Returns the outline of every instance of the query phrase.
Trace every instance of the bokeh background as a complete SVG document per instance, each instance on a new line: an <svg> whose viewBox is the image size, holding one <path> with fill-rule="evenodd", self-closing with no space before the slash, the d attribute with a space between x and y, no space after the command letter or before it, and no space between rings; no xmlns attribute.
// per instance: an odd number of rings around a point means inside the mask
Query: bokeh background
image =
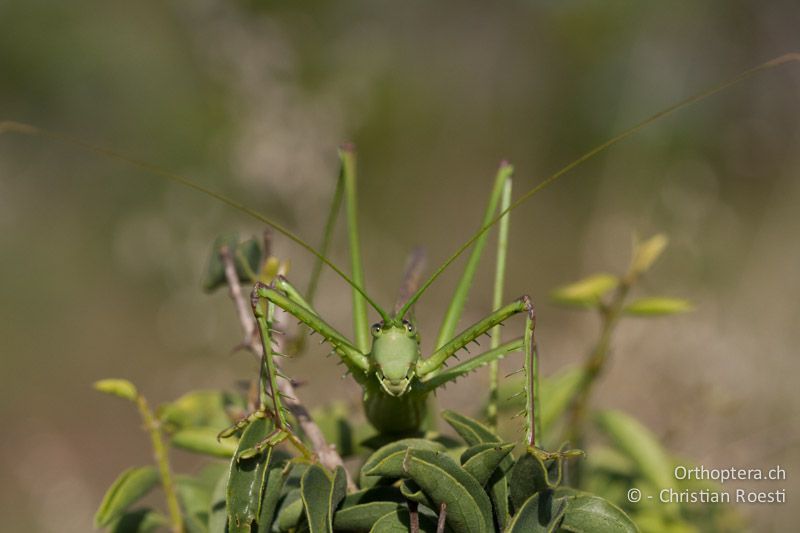
<svg viewBox="0 0 800 533"><path fill-rule="evenodd" d="M89 139L193 177L252 206L317 243L337 170L336 146L350 139L359 147L361 217L368 290L390 306L410 248L423 244L434 266L476 229L497 163L505 157L515 164L517 194L595 144L674 101L766 59L799 48L800 5L793 1L510 1L501 6L482 2L330 2L7 0L0 1L0 118L19 120ZM800 68L794 66L767 73L662 122L592 161L513 213L507 296L530 293L539 307L539 335L545 374L582 358L597 333L594 317L561 310L547 302L552 288L596 271L620 272L628 262L631 236L667 232L672 245L641 286L642 292L690 298L697 310L680 318L625 321L618 334L612 364L597 391L597 405L623 408L649 425L672 450L710 466L786 467L790 501L800 494L798 359L800 311L800 98ZM104 377L131 378L154 404L198 388L230 388L253 375L253 362L231 350L241 337L226 294L204 295L199 286L211 242L220 233L258 234L258 224L206 198L114 161L38 138L1 135L0 140L0 441L0 513L3 531L82 532L91 530L91 517L106 487L124 466L149 462L149 447L133 408L92 391L91 382ZM320 351L288 366L312 407L333 398L358 405L358 391ZM348 287L329 272L323 278L318 308L332 323L350 332ZM417 305L423 333L431 341L456 276L454 269ZM790 505L742 507L757 531L783 530L797 518ZM464 320L482 316L490 308L492 261L485 260ZM477 405L487 378L481 373L444 393L443 405ZM305 284L311 262L306 253L278 238L277 251L292 262L291 277ZM332 259L347 264L342 226ZM178 458L178 467L191 468L191 460Z"/></svg>

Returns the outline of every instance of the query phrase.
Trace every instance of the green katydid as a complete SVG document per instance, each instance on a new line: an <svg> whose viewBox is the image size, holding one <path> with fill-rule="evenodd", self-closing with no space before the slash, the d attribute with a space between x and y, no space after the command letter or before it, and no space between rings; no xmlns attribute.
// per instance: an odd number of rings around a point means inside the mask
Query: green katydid
<svg viewBox="0 0 800 533"><path fill-rule="evenodd" d="M327 258L283 226L237 202L205 188L186 178L83 141L12 122L0 123L0 133L7 131L41 135L70 143L121 160L209 195L261 221L301 246L331 268L353 288L354 341L350 340L327 323L288 280L279 277L269 285L257 283L252 292L252 305L261 335L265 355L263 369L271 390L275 391L278 377L272 359L271 322L276 308L280 308L328 341L364 391L364 405L367 417L380 432L407 433L419 428L424 417L426 397L439 386L514 351L524 351L528 396L526 421L528 445L535 446L538 442L535 413L536 375L535 313L530 298L523 296L495 310L460 333L455 333L489 230L499 223L507 224L509 213L574 168L661 118L725 89L762 71L800 59L800 54L792 52L750 69L723 83L673 105L590 150L529 190L512 203L509 197L512 168L506 164L500 165L481 228L451 255L409 298L390 315L366 293L360 253L357 218L355 158L353 150L347 147L341 150L342 171L340 177L346 209L351 260L351 276L347 275ZM447 311L433 353L423 358L420 348L420 336L409 314L412 307L439 276L471 246L472 252ZM491 349L448 368L444 365L461 349L517 314L525 315L525 326L519 338L501 344L495 335ZM280 394L272 394L271 415L275 422L275 430L266 440L244 453L252 456L292 435L285 415ZM370 327L367 318L367 304L380 315L380 321ZM245 419L223 435L231 434L247 424ZM505 263L502 246L498 264Z"/></svg>

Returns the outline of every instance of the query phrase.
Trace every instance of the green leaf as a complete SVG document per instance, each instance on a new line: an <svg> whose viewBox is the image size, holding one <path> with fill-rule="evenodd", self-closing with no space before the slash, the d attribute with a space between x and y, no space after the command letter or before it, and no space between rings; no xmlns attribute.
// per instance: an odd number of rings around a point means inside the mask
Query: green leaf
<svg viewBox="0 0 800 533"><path fill-rule="evenodd" d="M262 252L262 248L260 242L254 238L240 243L236 233L219 236L213 243L204 280L202 285L206 292L211 292L227 283L224 271L224 265L219 250L226 245L233 255L239 281L244 283L253 281L249 273L258 273Z"/></svg>
<svg viewBox="0 0 800 533"><path fill-rule="evenodd" d="M523 454L514 465L510 473L510 495L512 503L515 509L519 509L530 497L539 492L557 487L561 480L562 470L562 457L547 459L540 450L529 449L528 453Z"/></svg>
<svg viewBox="0 0 800 533"><path fill-rule="evenodd" d="M300 522L304 517L304 507L299 488L295 489L287 493L279 505L277 513L277 525L279 531L289 531L295 529Z"/></svg>
<svg viewBox="0 0 800 533"><path fill-rule="evenodd" d="M230 528L242 529L247 527L259 517L263 490L267 478L266 474L272 453L272 448L268 447L264 452L254 457L246 459L239 458L239 453L252 448L270 434L272 427L271 421L264 419L255 419L245 430L240 440L237 452L231 460L230 467L229 482L227 490L227 509Z"/></svg>
<svg viewBox="0 0 800 533"><path fill-rule="evenodd" d="M384 516L374 523L373 527L368 531L371 533L409 533L411 522L409 511L401 508ZM435 533L437 529L437 524L436 520L426 515L419 513L419 531L423 533Z"/></svg>
<svg viewBox="0 0 800 533"><path fill-rule="evenodd" d="M673 476L672 462L654 434L635 419L619 411L603 411L597 414L597 421L602 430L608 435L620 450L635 462L640 472L650 481L652 485L661 489L676 488L676 482Z"/></svg>
<svg viewBox="0 0 800 533"><path fill-rule="evenodd" d="M405 499L422 504L431 509L437 508L436 504L422 489L417 483L410 479L403 479L400 484L400 491Z"/></svg>
<svg viewBox="0 0 800 533"><path fill-rule="evenodd" d="M95 382L93 386L95 389L101 392L117 396L135 402L138 397L138 392L135 386L130 381L123 379L106 379Z"/></svg>
<svg viewBox="0 0 800 533"><path fill-rule="evenodd" d="M600 497L588 494L580 494L574 498L570 499L561 525L561 530L572 533L638 533L639 529L633 521L620 509L610 502Z"/></svg>
<svg viewBox="0 0 800 533"><path fill-rule="evenodd" d="M510 517L508 483L505 473L510 469L514 462L510 454L501 461L499 470L492 474L487 485L487 491L491 499L495 520L499 529L503 530ZM500 443L501 439L496 434L483 424L473 419L448 410L443 412L442 416L465 441L471 446L487 443Z"/></svg>
<svg viewBox="0 0 800 533"><path fill-rule="evenodd" d="M406 472L403 469L403 462L407 449L397 451L383 458L376 464L372 466L367 470L362 470L362 474L368 478L374 476L380 476L388 480L392 480L402 478Z"/></svg>
<svg viewBox="0 0 800 533"><path fill-rule="evenodd" d="M184 514L186 525L189 533L205 533L209 531L208 526L213 495L215 489L220 479L227 479L227 465L219 462L212 462L206 466L195 476L178 475L175 479L175 484Z"/></svg>
<svg viewBox="0 0 800 533"><path fill-rule="evenodd" d="M398 502L378 501L351 506L337 511L334 516L333 526L335 531L352 531L354 532L369 531L376 522L385 515L401 510L402 506Z"/></svg>
<svg viewBox="0 0 800 533"><path fill-rule="evenodd" d="M106 493L100 506L94 517L94 524L96 528L108 526L114 519L120 516L134 503L144 496L155 486L159 483L160 477L156 468L151 466L126 469L114 482Z"/></svg>
<svg viewBox="0 0 800 533"><path fill-rule="evenodd" d="M232 439L218 439L218 430L212 428L202 427L179 430L171 436L171 444L176 447L192 452L208 455L216 457L229 458L236 452L237 446L237 442Z"/></svg>
<svg viewBox="0 0 800 533"><path fill-rule="evenodd" d="M167 518L160 513L150 508L142 508L126 512L114 520L112 524L107 528L110 533L149 533L164 529L169 523Z"/></svg>
<svg viewBox="0 0 800 533"><path fill-rule="evenodd" d="M372 488L360 490L347 495L342 502L341 507L343 509L351 506L380 501L386 501L398 503L404 503L405 501L397 487L393 486L380 486Z"/></svg>
<svg viewBox="0 0 800 533"><path fill-rule="evenodd" d="M515 447L514 443L499 444L495 443L483 443L468 448L461 456L462 467L478 481L482 486L486 484L491 476L503 461Z"/></svg>
<svg viewBox="0 0 800 533"><path fill-rule="evenodd" d="M593 471L606 473L618 477L631 478L635 476L638 470L636 465L630 457L618 451L618 449L600 445L596 445L592 447L590 455L587 456L587 466Z"/></svg>
<svg viewBox="0 0 800 533"><path fill-rule="evenodd" d="M376 450L366 461L361 469L360 481L359 485L363 488L369 488L381 484L389 484L403 475L401 463L406 450L410 448L432 450L436 451L444 450L444 446L436 442L417 438L407 438L390 443ZM395 455L390 461L386 461L391 455ZM384 476L382 478L376 476Z"/></svg>
<svg viewBox="0 0 800 533"><path fill-rule="evenodd" d="M209 518L208 523L208 528L210 533L227 533L227 525L228 517L226 509L226 498L229 475L229 471L226 471L218 480L212 493L209 506L208 514Z"/></svg>
<svg viewBox="0 0 800 533"><path fill-rule="evenodd" d="M568 285L558 288L551 293L551 298L554 302L559 304L589 308L597 306L604 295L610 291L616 288L619 283L619 279L615 276L608 274L595 274Z"/></svg>
<svg viewBox="0 0 800 533"><path fill-rule="evenodd" d="M229 412L233 410L243 411L245 407L241 396L213 390L205 390L187 393L176 400L160 407L158 413L159 420L167 426L169 430L174 431L191 428L227 428L231 423Z"/></svg>
<svg viewBox="0 0 800 533"><path fill-rule="evenodd" d="M268 473L265 491L264 491L258 523L260 530L269 531L272 524L275 518L283 487L287 476L284 473L281 467L270 468Z"/></svg>
<svg viewBox="0 0 800 533"><path fill-rule="evenodd" d="M471 533L487 533L495 530L492 520L492 508L489 498L479 483L453 460L443 452L409 449L403 462L403 467L407 475L419 485L422 489L435 503L437 507L443 503L447 505L447 522L453 530Z"/></svg>
<svg viewBox="0 0 800 533"><path fill-rule="evenodd" d="M369 531L375 522L386 513L381 513L391 505L390 512L407 502L398 488L394 486L378 486L349 494L344 498L339 509L334 516L334 530L361 531ZM359 509L351 512L355 508Z"/></svg>
<svg viewBox="0 0 800 533"><path fill-rule="evenodd" d="M513 464L513 460L510 454L501 461L499 468L493 472L488 481L486 486L492 505L494 515L494 519L498 529L503 530L510 519L509 494L507 472Z"/></svg>
<svg viewBox="0 0 800 533"><path fill-rule="evenodd" d="M642 242L634 244L633 255L630 270L634 275L639 275L645 273L660 256L668 244L668 238L663 234L658 234Z"/></svg>
<svg viewBox="0 0 800 533"><path fill-rule="evenodd" d="M583 369L579 367L568 367L542 381L540 392L541 402L540 411L542 430L544 434L549 434L548 430L559 420L569 407L574 396L580 387L583 379Z"/></svg>
<svg viewBox="0 0 800 533"><path fill-rule="evenodd" d="M552 533L560 530L560 526L569 505L568 498L555 498L552 491L538 492L529 497L520 508L509 525L505 533Z"/></svg>
<svg viewBox="0 0 800 533"><path fill-rule="evenodd" d="M341 466L337 468L334 475L329 474L323 467L315 464L309 467L304 474L301 481L301 495L305 509L310 533L333 533L333 517L335 510L345 495L346 489L346 480L344 470Z"/></svg>
<svg viewBox="0 0 800 533"><path fill-rule="evenodd" d="M661 297L650 297L636 300L627 305L624 309L625 314L637 316L661 316L677 314L688 312L693 309L691 303L686 300L680 299Z"/></svg>
<svg viewBox="0 0 800 533"><path fill-rule="evenodd" d="M499 443L503 441L485 425L473 419L449 410L442 411L442 416L465 441L471 446L483 443L494 442Z"/></svg>

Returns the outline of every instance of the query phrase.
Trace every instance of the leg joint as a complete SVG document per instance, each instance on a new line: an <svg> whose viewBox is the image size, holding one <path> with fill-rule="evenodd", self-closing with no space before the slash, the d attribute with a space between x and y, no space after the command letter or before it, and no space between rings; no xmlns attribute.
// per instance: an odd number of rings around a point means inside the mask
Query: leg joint
<svg viewBox="0 0 800 533"><path fill-rule="evenodd" d="M536 311L535 306L530 296L526 294L520 297L518 301L522 304L524 311L526 311L531 321L531 327L535 329L536 319Z"/></svg>

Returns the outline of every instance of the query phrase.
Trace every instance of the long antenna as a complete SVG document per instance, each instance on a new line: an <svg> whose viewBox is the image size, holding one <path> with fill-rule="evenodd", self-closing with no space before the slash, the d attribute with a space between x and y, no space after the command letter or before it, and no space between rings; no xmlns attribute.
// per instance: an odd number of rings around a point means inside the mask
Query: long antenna
<svg viewBox="0 0 800 533"><path fill-rule="evenodd" d="M337 266L291 231L280 224L271 220L257 211L222 194L212 190L200 184L185 176L164 169L156 165L133 158L111 149L88 142L78 138L42 129L28 124L11 121L2 121L0 125L0 134L9 132L46 137L64 143L71 144L92 152L121 161L155 175L178 183L215 199L269 226L306 250L329 267L364 297L367 302L379 313L384 320L390 320L389 315L359 286Z"/></svg>
<svg viewBox="0 0 800 533"><path fill-rule="evenodd" d="M450 256L418 289L398 312L398 316L402 316L422 295L431 284L464 252L486 232L503 218L506 214L515 209L536 194L547 187L560 178L585 162L655 122L683 108L707 98L755 75L760 72L792 62L800 61L800 52L794 52L785 54L742 72L732 78L683 100L657 113L590 150L546 178L519 198L485 225Z"/></svg>

